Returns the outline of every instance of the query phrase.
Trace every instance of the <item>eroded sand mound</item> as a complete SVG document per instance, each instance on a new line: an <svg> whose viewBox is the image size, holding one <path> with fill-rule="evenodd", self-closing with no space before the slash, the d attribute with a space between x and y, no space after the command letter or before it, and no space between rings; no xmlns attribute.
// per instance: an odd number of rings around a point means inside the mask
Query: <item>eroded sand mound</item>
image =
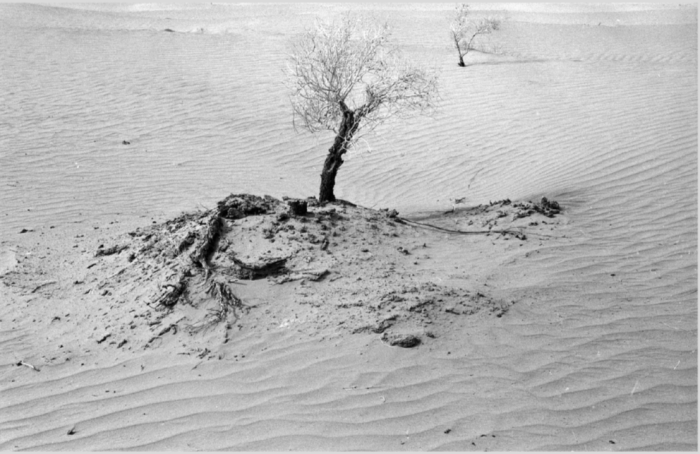
<svg viewBox="0 0 700 454"><path fill-rule="evenodd" d="M501 201L443 215L433 220L410 221L399 217L396 211L367 209L345 202L321 206L313 198L301 202L309 207L305 215L295 215L289 203L268 196L230 195L213 210L184 214L172 220L101 239L94 249L80 252L55 251L43 256L28 254L18 270L4 274L3 282L31 293L43 292L66 303L33 302L30 309L51 318L46 339L61 339L62 354L83 353L99 348L116 349L118 356L137 350L169 347L173 353L221 359L220 348L245 330L294 330L309 336L377 335L390 346L415 347L443 334L469 317L501 317L516 302L497 299L477 281L459 273L460 246L440 241L443 236L454 237L474 255L476 243L488 255L488 248L522 247L530 235L540 236L557 221L552 219L559 211L558 204L543 199L540 203ZM487 257L468 266L471 273L494 266Z"/></svg>

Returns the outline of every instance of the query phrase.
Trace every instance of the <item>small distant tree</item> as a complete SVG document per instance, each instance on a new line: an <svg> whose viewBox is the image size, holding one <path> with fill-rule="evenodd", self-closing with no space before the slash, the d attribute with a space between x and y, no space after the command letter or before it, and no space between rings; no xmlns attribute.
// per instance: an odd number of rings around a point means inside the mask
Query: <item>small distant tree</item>
<svg viewBox="0 0 700 454"><path fill-rule="evenodd" d="M456 7L456 13L451 26L451 36L459 56L458 66L465 67L464 58L471 50L485 51L483 45L477 42L480 36L488 35L500 29L501 23L499 19L490 17L479 19L473 18L467 4L462 4Z"/></svg>
<svg viewBox="0 0 700 454"><path fill-rule="evenodd" d="M295 125L313 133L324 130L334 131L335 138L328 152L322 169L319 196L319 202L335 201L334 190L337 172L343 163L343 157L357 140L360 130L371 130L388 119L426 112L434 107L438 96L436 76L427 70L410 64L402 58L390 41L390 31L387 25L378 23L368 18L344 14L337 22L318 22L294 42L287 70L287 85L290 89Z"/></svg>

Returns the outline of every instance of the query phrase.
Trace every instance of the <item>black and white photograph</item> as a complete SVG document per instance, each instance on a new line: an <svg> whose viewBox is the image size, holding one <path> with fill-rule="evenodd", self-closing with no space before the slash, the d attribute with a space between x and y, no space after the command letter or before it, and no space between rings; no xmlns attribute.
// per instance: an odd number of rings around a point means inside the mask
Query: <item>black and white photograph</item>
<svg viewBox="0 0 700 454"><path fill-rule="evenodd" d="M698 451L698 3L617 3L213 2L169 3L16 2L0 6L0 451L668 451Z"/></svg>

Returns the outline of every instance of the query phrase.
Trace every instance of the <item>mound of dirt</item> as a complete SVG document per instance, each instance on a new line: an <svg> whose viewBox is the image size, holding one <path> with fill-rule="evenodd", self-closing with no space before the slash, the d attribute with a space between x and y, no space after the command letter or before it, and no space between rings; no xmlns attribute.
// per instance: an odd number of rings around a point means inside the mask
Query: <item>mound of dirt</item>
<svg viewBox="0 0 700 454"><path fill-rule="evenodd" d="M92 251L62 250L60 258L73 264L69 268L25 253L22 269L2 276L4 284L47 296L46 307L57 311L55 323L64 323L66 332L79 325L83 336L70 348L82 350L107 346L125 351L170 345L181 354L215 358L217 346L231 341L240 330L295 330L308 336L377 335L390 346L414 348L441 334L457 321L476 317L499 318L515 303L490 296L484 286L461 273L461 248L488 247L513 248L512 239L522 246L529 236L550 227L560 206L543 198L540 203L502 201L436 217L429 223L401 218L395 210L373 210L342 202L322 205L312 198L301 201L237 193L219 202L216 209L184 214L173 219L102 239ZM466 238L473 234L472 243L449 243L450 238ZM306 215L295 215L301 202L306 202ZM48 284L37 283L39 274Z"/></svg>

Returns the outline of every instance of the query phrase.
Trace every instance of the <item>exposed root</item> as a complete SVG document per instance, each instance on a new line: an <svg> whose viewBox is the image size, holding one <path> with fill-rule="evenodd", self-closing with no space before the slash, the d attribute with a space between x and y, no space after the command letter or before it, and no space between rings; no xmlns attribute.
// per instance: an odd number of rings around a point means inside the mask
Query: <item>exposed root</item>
<svg viewBox="0 0 700 454"><path fill-rule="evenodd" d="M265 257L253 262L245 262L235 256L231 256L232 261L239 267L239 269L236 274L238 278L254 280L283 273L285 265L289 257Z"/></svg>
<svg viewBox="0 0 700 454"><path fill-rule="evenodd" d="M420 227L424 227L449 233L467 235L472 235L483 234L487 235L496 233L499 234L511 234L517 237L523 233L519 231L506 229L502 230L494 230L466 231L450 229L416 221L412 221L404 218L397 218L397 221L401 221L406 224Z"/></svg>
<svg viewBox="0 0 700 454"><path fill-rule="evenodd" d="M159 296L155 302L157 305L161 305L169 308L175 305L185 293L187 289L187 284L186 280L188 272L181 273L178 279L173 283L166 284L164 293Z"/></svg>
<svg viewBox="0 0 700 454"><path fill-rule="evenodd" d="M464 235L487 235L496 234L504 236L510 235L524 242L528 238L523 231L525 227L515 227L511 229L492 229L496 225L498 219L507 217L510 210L511 214L511 221L527 217L537 213L547 217L552 218L561 213L562 210L558 202L549 200L544 196L539 203L531 202L513 202L509 199L491 202L487 205L481 205L474 207L470 210L472 213L481 214L490 212L494 212L495 216L482 222L482 227L488 226L488 230L459 230L451 229L398 217L398 216L393 219L397 222L418 227L428 228L448 233ZM528 234L542 237L549 237L546 235L532 232ZM502 207L510 206L509 211ZM443 214L450 214L454 211L448 211ZM500 207L504 209L497 209Z"/></svg>
<svg viewBox="0 0 700 454"><path fill-rule="evenodd" d="M212 282L206 292L218 300L218 308L210 311L208 315L200 322L189 327L190 332L197 332L201 331L228 319L229 315L233 314L235 322L239 317L238 310L242 311L246 311L251 308L245 305L232 291L228 285L218 282Z"/></svg>
<svg viewBox="0 0 700 454"><path fill-rule="evenodd" d="M276 284L281 284L292 281L299 280L319 281L329 273L328 269L322 268L324 269L310 270L300 271L295 273L283 274L279 276L270 280Z"/></svg>
<svg viewBox="0 0 700 454"><path fill-rule="evenodd" d="M216 243L222 232L224 225L223 219L218 214L213 214L208 224L206 234L201 242L190 256L191 260L198 266L206 270L206 279L211 275L211 269L209 263L209 259L215 248Z"/></svg>
<svg viewBox="0 0 700 454"><path fill-rule="evenodd" d="M246 310L247 308L239 298L233 293L228 285L219 282L215 282L210 285L207 293L215 297L219 303L219 309L216 311L217 321L222 321L228 318L229 313L233 314L236 321L238 318L237 309L242 310Z"/></svg>
<svg viewBox="0 0 700 454"><path fill-rule="evenodd" d="M180 243L177 249L179 254L183 252L193 244L196 238L196 234L194 232L190 231L187 235Z"/></svg>

